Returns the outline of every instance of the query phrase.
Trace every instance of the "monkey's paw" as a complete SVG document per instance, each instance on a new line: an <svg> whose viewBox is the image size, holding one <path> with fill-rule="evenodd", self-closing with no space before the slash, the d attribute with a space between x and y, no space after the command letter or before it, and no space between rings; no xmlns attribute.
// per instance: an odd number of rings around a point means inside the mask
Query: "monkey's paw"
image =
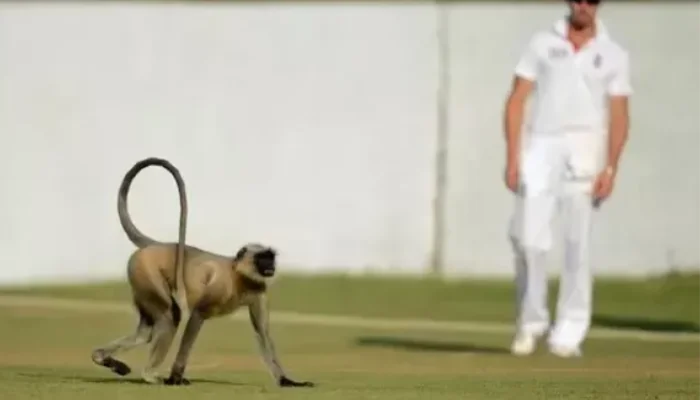
<svg viewBox="0 0 700 400"><path fill-rule="evenodd" d="M131 373L131 370L129 366L123 362L110 357L106 359L104 365L118 375L125 376Z"/></svg>
<svg viewBox="0 0 700 400"><path fill-rule="evenodd" d="M163 381L164 384L168 386L186 386L192 384L189 380L178 374L171 374L168 378Z"/></svg>
<svg viewBox="0 0 700 400"><path fill-rule="evenodd" d="M110 356L105 356L101 350L97 350L93 353L92 358L93 362L98 365L103 366L109 369L113 372L121 376L127 375L131 373L131 370L129 366L123 362L113 358Z"/></svg>
<svg viewBox="0 0 700 400"><path fill-rule="evenodd" d="M141 372L141 376L143 380L143 381L149 384L162 384L164 379L158 375L155 371L147 369L145 369Z"/></svg>
<svg viewBox="0 0 700 400"><path fill-rule="evenodd" d="M315 385L314 383L307 381L300 382L294 381L284 376L283 376L279 379L278 383L280 387L314 387Z"/></svg>

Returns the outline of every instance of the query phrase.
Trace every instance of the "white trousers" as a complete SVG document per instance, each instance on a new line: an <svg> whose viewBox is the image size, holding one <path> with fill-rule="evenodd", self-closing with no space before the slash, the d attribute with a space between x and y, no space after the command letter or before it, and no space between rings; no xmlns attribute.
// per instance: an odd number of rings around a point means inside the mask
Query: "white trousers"
<svg viewBox="0 0 700 400"><path fill-rule="evenodd" d="M605 145L604 136L591 133L577 132L551 136L532 135L523 146L520 169L520 188L516 198L516 206L511 221L509 234L513 248L516 273L516 324L519 331L540 335L549 330L549 345L580 346L589 330L592 311L592 274L589 255L592 220L596 209L593 203L592 192L593 183L602 166ZM554 242L553 221L558 214L561 220L565 256L561 272L555 323L552 328L547 303L547 275L545 259Z"/></svg>

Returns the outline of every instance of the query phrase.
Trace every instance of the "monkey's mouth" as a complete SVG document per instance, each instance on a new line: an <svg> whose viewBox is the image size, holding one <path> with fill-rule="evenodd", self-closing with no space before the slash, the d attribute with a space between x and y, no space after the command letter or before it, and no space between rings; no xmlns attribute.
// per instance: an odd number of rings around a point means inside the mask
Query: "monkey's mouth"
<svg viewBox="0 0 700 400"><path fill-rule="evenodd" d="M260 270L262 276L267 277L271 277L275 274L275 270L273 269L265 269L261 271Z"/></svg>

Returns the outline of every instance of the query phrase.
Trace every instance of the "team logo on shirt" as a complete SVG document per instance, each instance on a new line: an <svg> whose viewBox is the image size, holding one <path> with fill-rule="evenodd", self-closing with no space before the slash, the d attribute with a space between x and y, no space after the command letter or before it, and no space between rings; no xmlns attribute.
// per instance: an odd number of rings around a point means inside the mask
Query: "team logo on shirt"
<svg viewBox="0 0 700 400"><path fill-rule="evenodd" d="M602 57L600 54L596 54L595 58L594 56L593 64L596 69L600 68L602 64Z"/></svg>

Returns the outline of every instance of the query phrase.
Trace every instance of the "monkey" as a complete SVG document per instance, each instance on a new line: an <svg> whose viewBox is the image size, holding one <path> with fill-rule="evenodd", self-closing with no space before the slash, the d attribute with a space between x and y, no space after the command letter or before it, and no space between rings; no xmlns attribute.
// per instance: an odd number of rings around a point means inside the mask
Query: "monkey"
<svg viewBox="0 0 700 400"><path fill-rule="evenodd" d="M131 374L131 367L116 358L116 354L143 345L150 345L149 358L140 376L145 382L172 386L192 384L184 375L191 350L205 321L230 314L246 306L261 356L276 385L282 387L314 387L314 382L292 380L282 368L271 336L269 323L268 288L276 274L277 249L255 242L245 243L232 258L186 244L187 200L185 184L178 169L166 159L151 157L136 162L123 178L118 194L118 214L121 225L128 238L136 247L127 260L127 275L133 305L137 313L138 321L135 332L93 350L91 361L121 376ZM142 233L134 224L128 211L127 200L131 183L139 172L150 166L159 166L167 170L175 179L180 199L179 235L177 244L160 242ZM179 326L183 320L187 320L182 338L168 377L160 377L156 372L167 354Z"/></svg>

